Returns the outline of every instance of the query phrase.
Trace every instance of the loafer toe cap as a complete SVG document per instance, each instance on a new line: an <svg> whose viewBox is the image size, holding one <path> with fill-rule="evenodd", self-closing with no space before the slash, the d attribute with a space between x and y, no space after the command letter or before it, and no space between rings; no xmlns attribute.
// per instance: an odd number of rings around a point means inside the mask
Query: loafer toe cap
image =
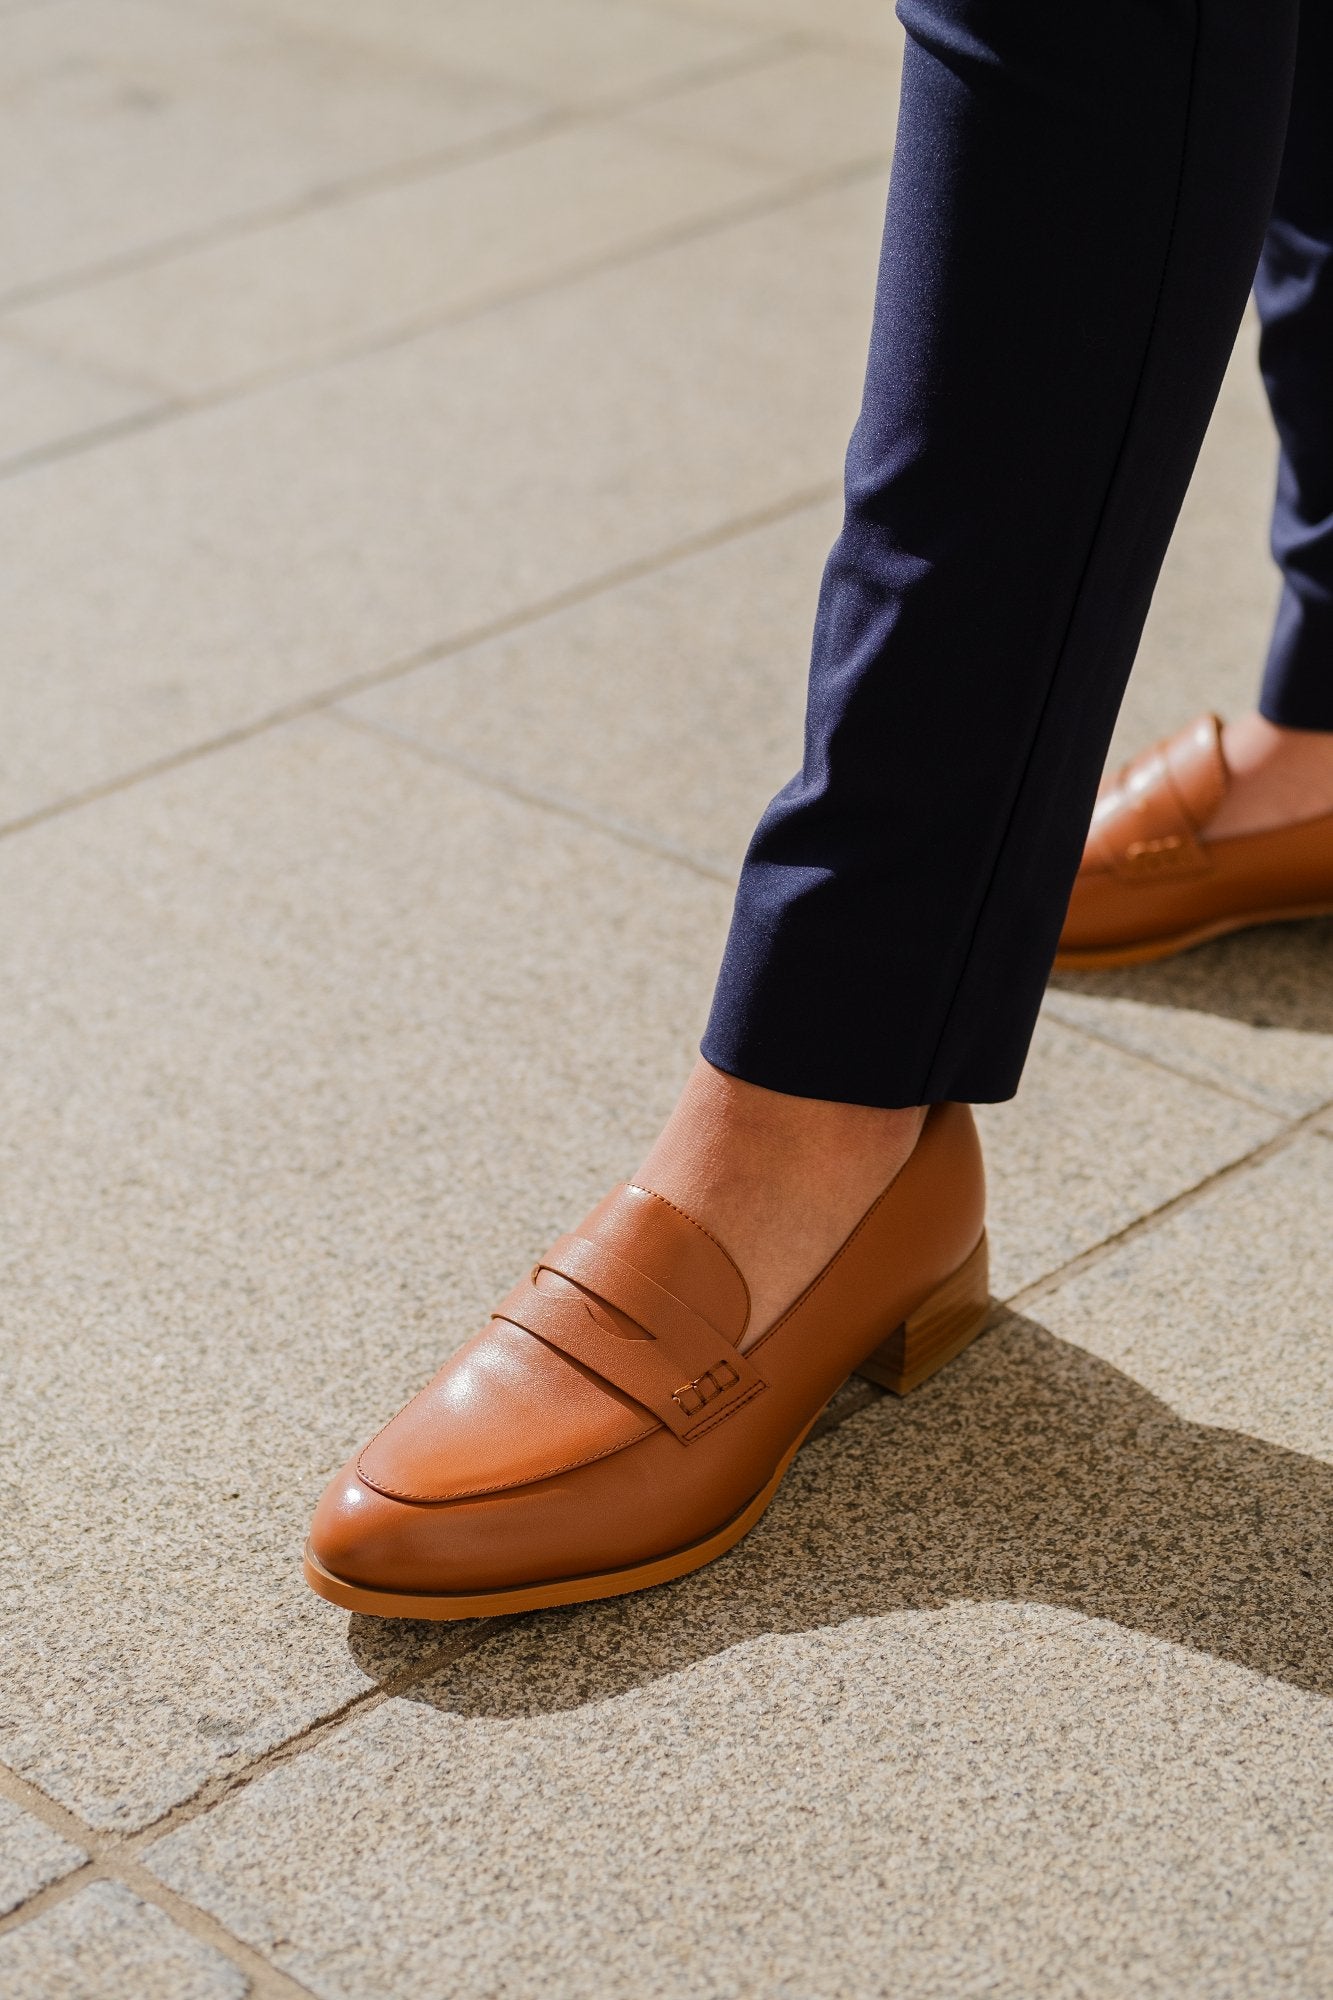
<svg viewBox="0 0 1333 2000"><path fill-rule="evenodd" d="M439 1510L389 1498L363 1482L353 1460L331 1480L318 1505L309 1532L308 1551L322 1568L341 1581L366 1588L404 1591L451 1588L449 1581L441 1578L442 1559Z"/></svg>

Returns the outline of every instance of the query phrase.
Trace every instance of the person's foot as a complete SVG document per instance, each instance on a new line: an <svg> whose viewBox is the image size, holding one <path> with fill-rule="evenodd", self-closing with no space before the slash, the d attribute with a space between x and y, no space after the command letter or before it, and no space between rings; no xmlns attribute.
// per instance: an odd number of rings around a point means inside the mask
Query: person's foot
<svg viewBox="0 0 1333 2000"><path fill-rule="evenodd" d="M1216 840L1288 826L1333 812L1333 731L1299 730L1276 725L1256 711L1222 724L1220 742L1228 786L1199 833L1204 840ZM1108 772L1099 788L1098 803L1112 795L1121 784L1124 772Z"/></svg>
<svg viewBox="0 0 1333 2000"><path fill-rule="evenodd" d="M792 1096L759 1087L726 1074L700 1057L673 1112L633 1180L671 1201L712 1230L746 1275L751 1293L751 1330L764 1330L816 1277L872 1202L911 1156L925 1118L924 1108L888 1109Z"/></svg>
<svg viewBox="0 0 1333 2000"><path fill-rule="evenodd" d="M1231 931L1266 923L1333 913L1333 733L1283 729L1252 713L1231 726L1208 714L1143 752L1107 781L1099 795L1054 962L1057 970L1097 970L1160 959Z"/></svg>
<svg viewBox="0 0 1333 2000"><path fill-rule="evenodd" d="M1254 711L1222 727L1222 754L1230 777L1227 791L1202 833L1207 842L1301 823L1333 813L1333 732L1282 728Z"/></svg>
<svg viewBox="0 0 1333 2000"><path fill-rule="evenodd" d="M984 1329L989 1311L982 1155L969 1107L936 1103L924 1116L784 1099L699 1068L647 1164L654 1187L621 1183L538 1259L432 1381L330 1481L313 1519L304 1568L312 1590L346 1609L375 1616L451 1619L524 1611L625 1593L688 1574L730 1550L760 1517L826 1402L853 1371L900 1395L932 1377ZM745 1247L759 1260L744 1271L730 1252ZM676 1199L692 1190L701 1216Z"/></svg>

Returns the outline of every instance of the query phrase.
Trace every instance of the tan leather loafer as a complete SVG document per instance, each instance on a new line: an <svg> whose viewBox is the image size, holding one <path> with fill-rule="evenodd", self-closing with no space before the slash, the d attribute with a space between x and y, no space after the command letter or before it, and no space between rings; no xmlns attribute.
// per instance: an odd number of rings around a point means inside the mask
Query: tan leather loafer
<svg viewBox="0 0 1333 2000"><path fill-rule="evenodd" d="M306 1555L306 1579L319 1594L355 1612L433 1620L519 1611L640 1590L702 1566L733 1546L759 1518L826 1401L853 1370L902 1393L927 1377L982 1330L988 1307L983 1165L970 1109L953 1103L930 1110L914 1153L806 1292L771 1326L750 1337L748 1287L730 1255L709 1232L664 1198L628 1183L612 1191L503 1301L490 1321L328 1487L315 1515Z"/></svg>
<svg viewBox="0 0 1333 2000"><path fill-rule="evenodd" d="M1129 763L1098 801L1055 961L1057 970L1087 970L1135 964L1166 957L1228 932L1278 920L1333 914L1333 813L1273 830L1209 840L1206 830L1231 781L1221 746L1221 720L1205 715Z"/></svg>

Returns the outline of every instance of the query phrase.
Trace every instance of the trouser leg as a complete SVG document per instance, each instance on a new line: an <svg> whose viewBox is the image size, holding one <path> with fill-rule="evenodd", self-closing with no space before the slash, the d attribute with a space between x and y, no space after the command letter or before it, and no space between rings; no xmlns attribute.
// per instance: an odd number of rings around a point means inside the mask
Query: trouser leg
<svg viewBox="0 0 1333 2000"><path fill-rule="evenodd" d="M1104 756L1157 572L1208 420L1256 264L1280 160L1290 87L1296 0L899 0L909 40L865 394L847 459L845 524L827 564L815 625L803 768L766 809L747 854L703 1053L719 1067L783 1092L885 1105L1005 1098L1016 1088L1077 865Z"/></svg>
<svg viewBox="0 0 1333 2000"><path fill-rule="evenodd" d="M1325 0L1302 7L1290 120L1272 216L1254 288L1262 324L1261 365L1282 449L1272 527L1272 548L1283 574L1283 588L1262 687L1261 709L1270 720L1292 727L1333 731L1333 7Z"/></svg>

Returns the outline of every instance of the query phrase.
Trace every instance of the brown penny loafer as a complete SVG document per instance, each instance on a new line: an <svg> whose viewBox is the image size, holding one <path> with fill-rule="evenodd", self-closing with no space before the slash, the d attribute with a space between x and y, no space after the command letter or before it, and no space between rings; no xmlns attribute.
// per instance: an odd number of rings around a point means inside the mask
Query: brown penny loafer
<svg viewBox="0 0 1333 2000"><path fill-rule="evenodd" d="M1055 961L1056 970L1087 970L1129 965L1166 957L1225 933L1273 921L1333 914L1333 814L1270 830L1209 840L1205 832L1231 781L1222 751L1220 719L1206 714L1127 764L1097 803Z"/></svg>
<svg viewBox="0 0 1333 2000"><path fill-rule="evenodd" d="M807 1290L771 1327L750 1336L748 1287L730 1255L708 1231L663 1197L630 1183L618 1187L544 1257L434 1379L328 1486L315 1515L306 1554L306 1578L317 1593L355 1612L436 1620L525 1610L630 1592L697 1569L733 1546L760 1517L826 1401L853 1370L902 1393L926 1378L981 1331L988 1309L983 1166L971 1110L950 1103L931 1108L914 1153Z"/></svg>

